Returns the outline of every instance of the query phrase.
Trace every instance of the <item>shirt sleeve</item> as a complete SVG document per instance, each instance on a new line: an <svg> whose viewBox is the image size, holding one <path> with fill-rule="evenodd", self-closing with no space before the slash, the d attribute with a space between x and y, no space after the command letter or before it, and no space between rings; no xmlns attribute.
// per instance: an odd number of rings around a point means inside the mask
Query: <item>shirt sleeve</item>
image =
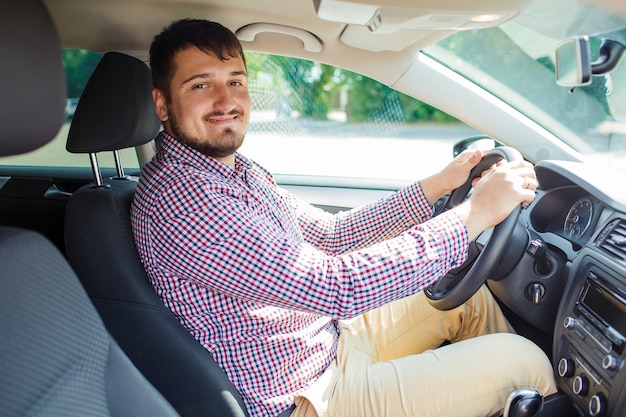
<svg viewBox="0 0 626 417"><path fill-rule="evenodd" d="M419 183L415 183L384 198L361 207L335 214L329 213L300 200L296 196L284 192L284 199L295 213L305 240L326 253L334 255L364 248L391 238L432 216L433 209L426 199Z"/></svg>
<svg viewBox="0 0 626 417"><path fill-rule="evenodd" d="M412 211L415 188L397 194L386 200L346 216L339 227L349 230L360 226L370 218L384 214L390 205L398 205L397 214L402 219L404 232L394 231L395 236L384 240L373 238L374 232L394 224L395 220L377 222L373 230L365 233L360 242L347 245L362 248L335 255L322 251L305 239L295 239L276 222L270 221L273 214L264 212L238 193L223 187L215 187L193 196L189 189L165 193L151 229L152 252L159 258L159 263L168 273L190 280L199 285L229 296L267 305L309 312L340 319L353 317L389 302L416 293L465 259L467 246L467 232L461 219L451 211L425 222L412 225L430 213L423 207ZM190 204L169 201L168 195L189 193ZM312 230L326 228L318 224L305 232L313 236Z"/></svg>

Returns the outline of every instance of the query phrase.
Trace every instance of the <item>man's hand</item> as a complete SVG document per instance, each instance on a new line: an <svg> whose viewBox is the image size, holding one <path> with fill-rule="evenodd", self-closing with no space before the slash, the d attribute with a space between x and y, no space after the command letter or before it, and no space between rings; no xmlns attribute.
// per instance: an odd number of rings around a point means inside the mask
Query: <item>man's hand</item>
<svg viewBox="0 0 626 417"><path fill-rule="evenodd" d="M438 173L421 181L420 183L423 191L430 204L433 205L438 199L451 192L465 183L469 176L470 171L481 161L484 153L480 150L466 150L455 158Z"/></svg>
<svg viewBox="0 0 626 417"><path fill-rule="evenodd" d="M474 239L483 231L500 223L520 204L529 204L535 199L535 191L538 184L533 165L525 161L500 164L485 171L480 179L476 182L471 197L465 202L454 208L463 219L466 225L470 240Z"/></svg>

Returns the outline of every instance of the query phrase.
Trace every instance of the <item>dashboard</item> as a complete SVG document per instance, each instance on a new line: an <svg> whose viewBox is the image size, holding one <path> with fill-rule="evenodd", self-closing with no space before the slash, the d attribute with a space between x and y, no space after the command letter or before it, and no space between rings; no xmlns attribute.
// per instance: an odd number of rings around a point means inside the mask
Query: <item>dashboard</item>
<svg viewBox="0 0 626 417"><path fill-rule="evenodd" d="M587 244L596 228L600 215L605 208L601 201L579 186L572 185L561 187L545 192L539 202L532 211L530 220L534 229L541 233L552 233L567 240L571 243L574 250L578 250Z"/></svg>
<svg viewBox="0 0 626 417"><path fill-rule="evenodd" d="M516 230L512 235L510 245L514 249L503 256L515 259L513 268L502 277L488 280L488 285L499 301L547 338L559 389L582 417L621 416L626 408L626 186L626 172L608 170L580 163L560 161L542 161L535 166L540 187L532 204L521 210ZM329 194L346 194L342 187L305 187L292 178L285 178L282 186L325 208ZM369 200L389 194L392 187L379 187L363 198ZM532 242L539 242L541 252L524 251ZM360 205L362 201L345 201L345 207ZM310 194L320 189L322 194ZM343 207L331 207L335 211Z"/></svg>
<svg viewBox="0 0 626 417"><path fill-rule="evenodd" d="M522 230L516 239L525 239L529 248L534 245L535 250L527 250L505 278L487 281L490 287L499 300L530 324L552 336L552 359L559 390L568 396L580 416L621 416L626 408L626 186L626 172L612 171L575 162L543 161L535 165L539 184L536 199L520 213L518 228Z"/></svg>

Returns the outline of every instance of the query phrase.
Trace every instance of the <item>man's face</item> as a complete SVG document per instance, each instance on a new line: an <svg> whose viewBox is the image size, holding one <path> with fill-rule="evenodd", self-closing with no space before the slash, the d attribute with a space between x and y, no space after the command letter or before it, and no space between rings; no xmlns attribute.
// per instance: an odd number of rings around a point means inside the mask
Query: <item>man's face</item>
<svg viewBox="0 0 626 417"><path fill-rule="evenodd" d="M153 93L157 114L164 125L165 131L180 141L205 154L229 162L243 141L250 117L251 102L248 90L246 69L242 59L238 57L222 61L212 54L204 52L194 46L176 53L174 60L175 71L170 84L170 100L168 101L160 91L155 89Z"/></svg>

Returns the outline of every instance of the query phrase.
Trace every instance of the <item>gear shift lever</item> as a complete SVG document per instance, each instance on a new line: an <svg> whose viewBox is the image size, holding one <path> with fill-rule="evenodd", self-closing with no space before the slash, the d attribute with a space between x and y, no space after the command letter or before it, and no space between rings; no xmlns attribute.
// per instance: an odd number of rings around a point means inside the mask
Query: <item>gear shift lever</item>
<svg viewBox="0 0 626 417"><path fill-rule="evenodd" d="M503 417L536 417L543 408L543 395L539 392L533 389L517 389L510 394L507 398L503 414Z"/></svg>

